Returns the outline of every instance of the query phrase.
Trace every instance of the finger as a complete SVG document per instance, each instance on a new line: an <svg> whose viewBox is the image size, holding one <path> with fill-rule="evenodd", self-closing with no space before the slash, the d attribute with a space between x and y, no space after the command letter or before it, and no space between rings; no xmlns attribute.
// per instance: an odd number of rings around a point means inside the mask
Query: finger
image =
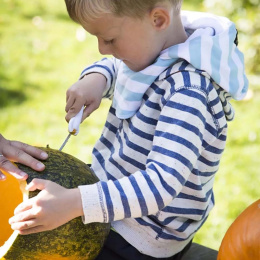
<svg viewBox="0 0 260 260"><path fill-rule="evenodd" d="M100 106L98 105L94 102L85 107L82 118L82 122L93 112Z"/></svg>
<svg viewBox="0 0 260 260"><path fill-rule="evenodd" d="M13 141L11 146L6 150L5 151L4 155L9 159L13 161L18 162L22 164L26 165L35 170L40 171L44 170L45 166L44 164L33 157L29 154L27 152L28 150L31 154L32 152L32 155L37 157L38 151L33 149L33 151L29 148L26 149L27 151L22 150L25 149L20 147L23 147L20 142ZM39 157L45 157L46 160L46 155L48 156L46 153L41 151L42 152L42 156Z"/></svg>
<svg viewBox="0 0 260 260"><path fill-rule="evenodd" d="M75 97L72 97L72 95L69 95L67 94L66 102L65 111L68 113L71 107L74 105L75 101Z"/></svg>
<svg viewBox="0 0 260 260"><path fill-rule="evenodd" d="M20 230L17 232L21 235L25 235L32 234L44 231L46 231L46 228L45 230L43 225L38 225L36 226L31 228L31 227L27 229Z"/></svg>
<svg viewBox="0 0 260 260"><path fill-rule="evenodd" d="M17 167L6 158L5 156L1 156L0 159L0 169L6 172L7 172L12 175L16 178L22 180L23 180L27 179L28 175ZM4 180L6 178L4 174L1 172L0 174L1 180Z"/></svg>
<svg viewBox="0 0 260 260"><path fill-rule="evenodd" d="M76 107L70 107L70 108L67 113L65 117L66 121L69 122L72 117L76 115L75 108Z"/></svg>
<svg viewBox="0 0 260 260"><path fill-rule="evenodd" d="M80 106L79 104L83 104L80 102L78 103L73 105L69 110L65 118L67 122L69 122L71 118L77 115L80 111L83 105Z"/></svg>
<svg viewBox="0 0 260 260"><path fill-rule="evenodd" d="M14 213L16 215L24 211L28 210L32 208L32 199L28 199L30 200L27 200L21 203L15 208Z"/></svg>
<svg viewBox="0 0 260 260"><path fill-rule="evenodd" d="M11 225L15 225L17 223L26 221L30 220L35 219L35 217L34 210L30 209L29 210L19 213L15 215L9 219L9 224Z"/></svg>
<svg viewBox="0 0 260 260"><path fill-rule="evenodd" d="M83 112L82 118L82 122L81 120L82 123L87 117L90 117L88 116L92 113L92 109L90 109L90 105L86 106Z"/></svg>
<svg viewBox="0 0 260 260"><path fill-rule="evenodd" d="M15 230L23 231L34 228L35 227L37 227L37 222L33 219L34 220L30 220L22 222L13 223L11 226L12 229Z"/></svg>
<svg viewBox="0 0 260 260"><path fill-rule="evenodd" d="M42 190L46 188L46 187L49 182L48 180L34 178L26 187L26 190L31 191L38 190L36 189L41 190Z"/></svg>
<svg viewBox="0 0 260 260"><path fill-rule="evenodd" d="M33 157L44 160L48 158L48 154L44 151L38 148L21 142L17 141L10 141L12 146L13 146L19 149L32 156Z"/></svg>

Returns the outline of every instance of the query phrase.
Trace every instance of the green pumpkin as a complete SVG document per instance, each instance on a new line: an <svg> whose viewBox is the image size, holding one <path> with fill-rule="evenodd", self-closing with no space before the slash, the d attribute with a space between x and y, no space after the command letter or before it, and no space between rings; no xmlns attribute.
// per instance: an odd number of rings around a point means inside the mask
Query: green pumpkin
<svg viewBox="0 0 260 260"><path fill-rule="evenodd" d="M12 232L10 228L5 226L9 223L0 223L0 260L56 260L60 259L72 260L95 259L99 253L110 230L110 224L102 223L97 223L83 224L81 217L78 217L59 227L53 230L27 235L20 235L16 232ZM70 155L54 149L46 148L40 148L48 153L49 157L44 163L46 167L43 172L37 172L21 164L17 164L19 168L26 172L29 176L26 181L19 181L9 176L5 182L1 182L7 187L5 191L0 182L0 189L6 197L0 199L0 207L8 207L7 198L13 196L18 192L22 194L24 200L28 195L24 190L25 185L35 178L50 180L66 188L74 188L83 185L96 183L98 180L89 167L85 163ZM29 198L34 197L39 191L29 192L29 194ZM1 230L7 230L10 229L8 232L1 234ZM20 182L20 189L22 190L17 191L19 186L16 182ZM1 240L6 242L1 244ZM5 214L2 210L1 214ZM5 218L8 219L10 215Z"/></svg>

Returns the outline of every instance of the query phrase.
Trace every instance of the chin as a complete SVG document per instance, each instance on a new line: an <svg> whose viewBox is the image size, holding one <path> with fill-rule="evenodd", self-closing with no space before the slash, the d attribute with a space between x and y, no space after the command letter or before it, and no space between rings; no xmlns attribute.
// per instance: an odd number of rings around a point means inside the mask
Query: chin
<svg viewBox="0 0 260 260"><path fill-rule="evenodd" d="M123 60L123 61L128 68L135 72L136 72L140 71L144 69L148 66L150 65L142 65L144 66L140 65L135 65L126 61Z"/></svg>

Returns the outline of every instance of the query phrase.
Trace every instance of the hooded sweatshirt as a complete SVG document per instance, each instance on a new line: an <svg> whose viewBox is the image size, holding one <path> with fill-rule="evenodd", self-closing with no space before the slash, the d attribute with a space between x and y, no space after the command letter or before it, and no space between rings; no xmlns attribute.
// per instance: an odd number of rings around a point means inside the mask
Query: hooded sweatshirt
<svg viewBox="0 0 260 260"><path fill-rule="evenodd" d="M205 221L214 204L213 183L226 142L227 120L232 120L234 116L232 107L229 102L229 98L240 99L245 95L248 83L244 73L243 56L236 47L236 31L233 23L224 18L202 13L182 12L182 21L189 37L185 42L162 51L154 63L142 71L134 73L121 61L114 58L102 60L83 70L82 75L94 72L102 73L107 79L107 87L104 96L113 99L103 131L93 150L92 169L101 181L92 185L79 186L84 212L83 223L100 222L111 222L114 229L126 240L142 253L158 258L169 257L179 252L188 244Z"/></svg>

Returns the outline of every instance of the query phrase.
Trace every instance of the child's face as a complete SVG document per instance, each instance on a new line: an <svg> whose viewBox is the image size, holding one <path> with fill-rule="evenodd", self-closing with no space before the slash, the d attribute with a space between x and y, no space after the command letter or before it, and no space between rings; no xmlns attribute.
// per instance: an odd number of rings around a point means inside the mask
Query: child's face
<svg viewBox="0 0 260 260"><path fill-rule="evenodd" d="M103 16L85 24L83 26L89 33L97 37L98 41L99 52L104 55L113 55L115 58L120 59L133 71L138 71L142 70L152 63L160 53L162 49L161 43L157 36L156 32L152 25L148 15L142 20L129 17L118 17L111 14L104 14Z"/></svg>

